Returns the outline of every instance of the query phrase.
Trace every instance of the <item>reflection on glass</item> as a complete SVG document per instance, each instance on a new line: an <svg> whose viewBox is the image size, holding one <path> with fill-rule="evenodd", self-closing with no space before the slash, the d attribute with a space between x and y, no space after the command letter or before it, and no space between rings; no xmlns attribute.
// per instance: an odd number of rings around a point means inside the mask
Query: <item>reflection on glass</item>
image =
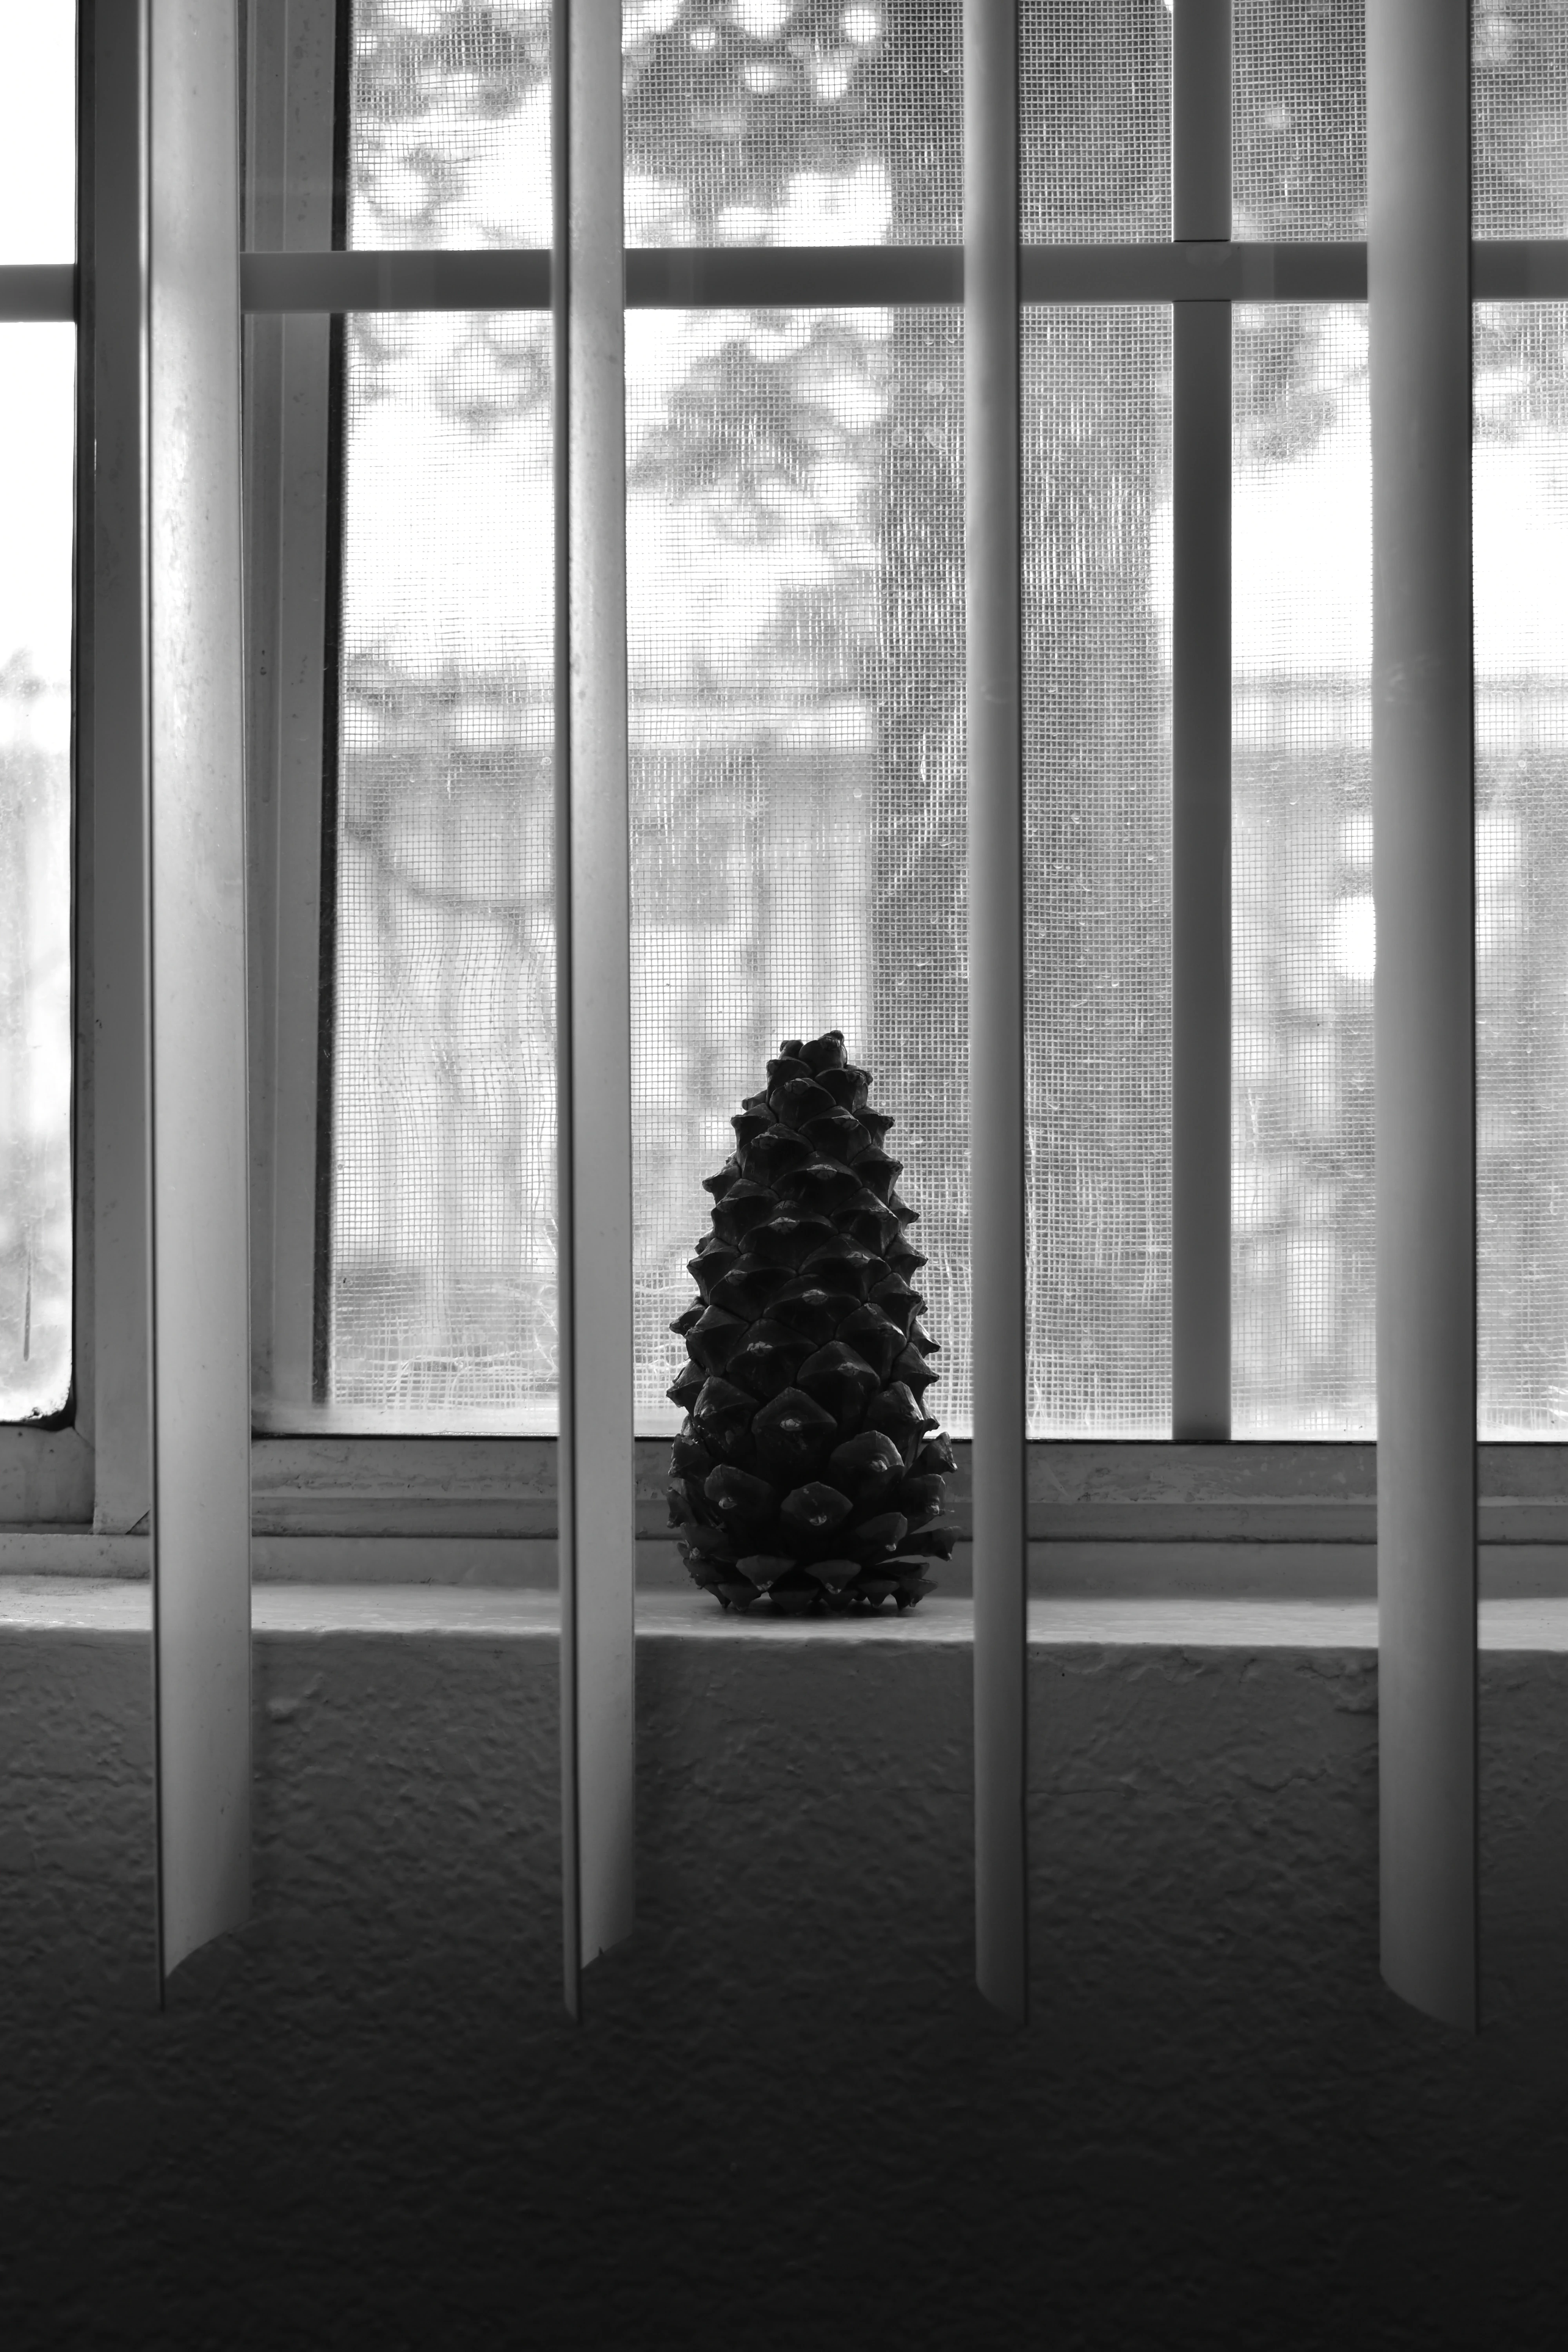
<svg viewBox="0 0 1568 2352"><path fill-rule="evenodd" d="M1477 793L1478 1165L1480 1264L1479 1343L1481 1433L1493 1437L1561 1437L1568 1425L1568 929L1563 916L1568 898L1568 305L1478 306L1475 336L1475 593Z"/></svg>
<svg viewBox="0 0 1568 2352"><path fill-rule="evenodd" d="M1371 635L1371 475L1363 306L1237 308L1233 540L1233 1427L1237 1436L1370 1438L1374 1420L1372 988L1373 963L1370 739Z"/></svg>
<svg viewBox="0 0 1568 2352"><path fill-rule="evenodd" d="M0 266L72 262L76 257L76 9L69 0L0 0L0 47L8 89L26 100L7 106L4 139L0 141Z"/></svg>
<svg viewBox="0 0 1568 2352"><path fill-rule="evenodd" d="M70 692L75 332L69 326L0 325L0 1421L49 1414L65 1406L70 1384L71 1277Z"/></svg>
<svg viewBox="0 0 1568 2352"><path fill-rule="evenodd" d="M1029 1148L1030 1427L1033 1435L1168 1436L1170 1425L1170 1006L1169 499L1171 323L1168 308L1032 309L1024 313L1024 639Z"/></svg>

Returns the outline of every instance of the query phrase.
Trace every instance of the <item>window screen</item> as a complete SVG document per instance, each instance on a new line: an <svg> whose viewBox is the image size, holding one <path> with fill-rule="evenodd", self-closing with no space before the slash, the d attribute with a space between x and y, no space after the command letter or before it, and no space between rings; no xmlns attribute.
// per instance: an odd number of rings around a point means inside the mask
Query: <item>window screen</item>
<svg viewBox="0 0 1568 2352"><path fill-rule="evenodd" d="M67 1406L71 1381L72 1242L71 1157L71 697L75 336L68 324L0 323L0 1422L47 1416ZM70 262L75 257L75 8L0 0L0 34L11 84L26 100L10 110L0 153L0 265Z"/></svg>
<svg viewBox="0 0 1568 2352"><path fill-rule="evenodd" d="M512 0L505 6L473 6L465 0L353 0L347 242L353 247L548 247L551 242L550 84L550 0Z"/></svg>
<svg viewBox="0 0 1568 2352"><path fill-rule="evenodd" d="M1364 0L1235 0L1233 87L1233 233L1237 238L1265 240L1349 239L1364 236L1366 219Z"/></svg>
<svg viewBox="0 0 1568 2352"><path fill-rule="evenodd" d="M1237 306L1234 313L1233 659L1233 1432L1239 1436L1371 1437L1374 1415L1372 1046L1373 943L1371 791L1371 469L1364 306Z"/></svg>
<svg viewBox="0 0 1568 2352"><path fill-rule="evenodd" d="M1030 1327L1030 1429L1035 1435L1170 1433L1170 923L1169 492L1171 324L1168 308L1033 308L1024 313L1024 670L1027 884Z"/></svg>
<svg viewBox="0 0 1568 2352"><path fill-rule="evenodd" d="M667 1326L690 1296L685 1263L707 1221L702 1183L734 1145L729 1122L783 1037L840 1027L889 1112L931 1269L924 1285L945 1346L943 1412L951 1423L968 1384L963 1341L963 1187L961 808L962 598L957 312L633 313L627 337L628 574L634 845L634 1055L639 1421L649 1428L679 1424L663 1393L679 1357Z"/></svg>
<svg viewBox="0 0 1568 2352"><path fill-rule="evenodd" d="M1477 0L1473 8L1472 97L1473 112L1472 190L1475 232L1479 237L1559 237L1568 235L1568 14L1557 0L1510 0L1498 6Z"/></svg>
<svg viewBox="0 0 1568 2352"><path fill-rule="evenodd" d="M1020 171L1021 233L1026 242L1088 243L1157 239L1170 236L1170 13L1161 0L1024 0L1020 12Z"/></svg>
<svg viewBox="0 0 1568 2352"><path fill-rule="evenodd" d="M1475 581L1477 788L1477 916L1480 1406L1482 1432L1494 1437L1558 1435L1568 1426L1568 305L1478 306L1476 317Z"/></svg>
<svg viewBox="0 0 1568 2352"><path fill-rule="evenodd" d="M68 1400L71 1360L71 869L70 866L71 606L75 334L69 326L0 325L0 1420L58 1412Z"/></svg>
<svg viewBox="0 0 1568 2352"><path fill-rule="evenodd" d="M626 239L629 245L944 243L961 237L961 0L635 0L626 10Z"/></svg>
<svg viewBox="0 0 1568 2352"><path fill-rule="evenodd" d="M328 1391L337 1406L451 1417L470 1427L503 1412L513 1427L552 1428L554 1380L552 786L552 551L549 320L536 314L353 317L346 322L341 704L334 854Z"/></svg>

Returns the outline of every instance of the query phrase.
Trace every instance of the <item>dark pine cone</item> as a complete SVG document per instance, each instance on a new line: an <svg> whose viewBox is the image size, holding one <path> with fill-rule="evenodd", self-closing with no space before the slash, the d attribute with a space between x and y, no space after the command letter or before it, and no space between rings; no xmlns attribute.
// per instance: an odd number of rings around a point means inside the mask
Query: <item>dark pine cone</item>
<svg viewBox="0 0 1568 2352"><path fill-rule="evenodd" d="M882 1147L892 1120L868 1106L868 1074L847 1062L841 1032L808 1042L784 1040L763 1092L747 1098L735 1120L737 1150L705 1187L714 1197L710 1230L689 1265L700 1296L671 1328L686 1339L689 1361L668 1392L688 1416L673 1446L669 1511L692 1579L727 1607L747 1609L763 1595L781 1612L866 1610L891 1597L901 1611L931 1589L928 1563L952 1555L952 1536L938 1527L952 1451L922 1405L935 1347L918 1322L924 1302L910 1280L925 1261L906 1238L915 1215L893 1189L901 1166Z"/></svg>

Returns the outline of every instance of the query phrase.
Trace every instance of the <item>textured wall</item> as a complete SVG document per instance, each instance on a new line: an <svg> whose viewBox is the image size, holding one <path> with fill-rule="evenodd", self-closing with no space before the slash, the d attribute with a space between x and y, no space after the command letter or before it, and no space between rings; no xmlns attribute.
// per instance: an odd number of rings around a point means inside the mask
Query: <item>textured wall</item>
<svg viewBox="0 0 1568 2352"><path fill-rule="evenodd" d="M1555 2346L1568 2283L1568 1658L1490 1656L1484 1675L1489 2031L1466 2043L1405 2012L1379 1988L1374 1943L1374 1677L1367 1657L1324 1652L1036 1651L1036 2022L1011 2035L969 1992L968 1656L961 1646L657 1640L640 1644L642 1916L637 1938L591 1972L587 2026L570 2027L559 2006L552 1649L539 1639L262 1636L257 1644L258 1917L246 1933L189 1964L161 2018L153 2011L146 1643L137 1636L30 1633L0 1640L0 1878L7 1954L0 1982L0 2321L7 2346L500 2346L870 2347Z"/></svg>

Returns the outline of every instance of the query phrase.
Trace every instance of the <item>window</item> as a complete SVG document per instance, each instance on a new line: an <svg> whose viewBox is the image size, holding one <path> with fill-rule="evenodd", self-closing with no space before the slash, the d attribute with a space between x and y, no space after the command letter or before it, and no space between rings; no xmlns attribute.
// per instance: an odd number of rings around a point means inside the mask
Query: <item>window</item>
<svg viewBox="0 0 1568 2352"><path fill-rule="evenodd" d="M899 1119L944 1348L942 1410L966 1427L958 8L716 1L626 7L627 413L635 814L639 1429L672 1426L669 1323L729 1117L762 1058L787 1028L845 1024ZM547 315L535 272L489 306L255 316L247 327L256 882L256 1413L259 1426L547 1433L554 1425ZM1025 8L1024 233L1033 257L1072 248L1082 267L1071 300L1037 280L1026 314L1034 1371L1030 1426L1037 1437L1163 1438L1170 1426L1172 304L1127 266L1171 235L1169 14L1159 0ZM1237 300L1233 313L1232 1431L1238 1438L1372 1436L1368 514L1363 314L1355 299ZM1540 299L1477 307L1477 661L1485 1433L1551 1437L1568 1409L1557 907L1563 308ZM261 0L248 13L247 241L257 250L541 257L548 243L548 9ZM0 1234L8 1420L67 1404L70 1297L69 329L11 318L5 495L48 542L5 572L5 1123ZM1361 7L1246 0L1236 10L1233 234L1340 270L1364 226ZM1562 192L1549 163L1568 72L1558 12L1542 4L1477 10L1476 229L1482 239L1555 235ZM71 250L66 146L16 142L5 167L11 263ZM71 11L25 10L16 37L37 46L33 120L62 119L75 85ZM670 251L800 262L766 305L720 268L684 306L647 269Z"/></svg>

